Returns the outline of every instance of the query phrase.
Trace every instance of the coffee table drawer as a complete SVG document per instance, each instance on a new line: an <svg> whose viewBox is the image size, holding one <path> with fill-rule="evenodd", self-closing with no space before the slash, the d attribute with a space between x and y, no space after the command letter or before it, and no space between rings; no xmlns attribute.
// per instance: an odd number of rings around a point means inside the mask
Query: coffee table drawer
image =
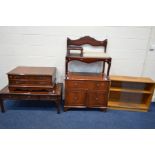
<svg viewBox="0 0 155 155"><path fill-rule="evenodd" d="M31 80L29 79L38 80L52 80L52 77L50 76L41 76L27 75L8 75L8 78L11 79L24 79Z"/></svg>

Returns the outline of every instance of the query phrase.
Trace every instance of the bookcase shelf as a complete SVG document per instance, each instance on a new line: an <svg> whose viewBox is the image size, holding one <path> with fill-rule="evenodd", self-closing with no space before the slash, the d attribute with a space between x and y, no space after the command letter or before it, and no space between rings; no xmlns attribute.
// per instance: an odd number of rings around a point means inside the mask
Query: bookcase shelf
<svg viewBox="0 0 155 155"><path fill-rule="evenodd" d="M110 90L111 91L122 92L135 93L139 93L152 94L152 92L148 90L144 90L136 89L138 90L134 89L136 90L132 89L118 88L111 87Z"/></svg>
<svg viewBox="0 0 155 155"><path fill-rule="evenodd" d="M155 82L151 79L150 78L138 77L119 76L118 76L110 76L111 82L110 93L109 98L108 107L112 109L124 110L141 111L147 112L149 109L153 94L155 86Z"/></svg>
<svg viewBox="0 0 155 155"><path fill-rule="evenodd" d="M148 109L147 105L143 103L142 103L140 107L139 104L127 102L109 101L108 105L109 103L109 108L112 109L121 110L125 110L138 111L142 111L146 112ZM131 105L132 103L132 107Z"/></svg>

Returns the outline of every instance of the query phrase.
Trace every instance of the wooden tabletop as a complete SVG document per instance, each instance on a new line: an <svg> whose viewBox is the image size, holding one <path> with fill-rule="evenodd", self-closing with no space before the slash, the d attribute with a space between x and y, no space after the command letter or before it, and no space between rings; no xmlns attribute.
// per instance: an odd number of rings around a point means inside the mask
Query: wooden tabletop
<svg viewBox="0 0 155 155"><path fill-rule="evenodd" d="M53 91L47 92L49 91L30 91L32 92L28 91L10 91L8 87L9 86L5 86L0 92L0 95L5 95L3 94L8 95L6 94L12 95L16 95L14 94L19 95L55 95L53 96L57 95L61 95L62 87L62 83L58 83L58 85L57 83Z"/></svg>
<svg viewBox="0 0 155 155"><path fill-rule="evenodd" d="M42 75L46 76L47 75L51 76L51 75L55 74L56 71L56 67L32 67L28 66L30 67L26 66L19 66L17 67L6 74L19 75Z"/></svg>
<svg viewBox="0 0 155 155"><path fill-rule="evenodd" d="M78 60L84 62L90 62L103 61L110 61L113 59L110 57L86 57L82 56L79 54L68 54L70 55L66 55L66 59L70 60L68 61L74 60Z"/></svg>
<svg viewBox="0 0 155 155"><path fill-rule="evenodd" d="M93 73L79 72L69 72L67 75L67 79L74 80L93 80L98 81L109 80L109 79L105 74L104 76L100 73Z"/></svg>

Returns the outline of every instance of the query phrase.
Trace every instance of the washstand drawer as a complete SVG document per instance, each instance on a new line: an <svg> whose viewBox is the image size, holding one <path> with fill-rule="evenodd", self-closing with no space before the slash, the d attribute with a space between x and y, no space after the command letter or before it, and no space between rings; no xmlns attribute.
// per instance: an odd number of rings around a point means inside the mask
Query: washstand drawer
<svg viewBox="0 0 155 155"><path fill-rule="evenodd" d="M89 89L94 90L98 90L105 91L109 90L109 82L102 82L96 81L98 82L90 82L89 85Z"/></svg>
<svg viewBox="0 0 155 155"><path fill-rule="evenodd" d="M76 81L70 80L66 80L66 84L65 82L67 90L69 88L75 89L80 88L86 88L87 86L86 87L87 83L83 81L78 81L74 80Z"/></svg>

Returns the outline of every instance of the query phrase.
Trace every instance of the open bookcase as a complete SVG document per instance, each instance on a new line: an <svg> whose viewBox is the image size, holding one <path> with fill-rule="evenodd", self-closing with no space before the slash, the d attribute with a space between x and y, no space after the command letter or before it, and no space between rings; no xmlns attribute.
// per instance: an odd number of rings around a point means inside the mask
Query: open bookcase
<svg viewBox="0 0 155 155"><path fill-rule="evenodd" d="M108 104L108 107L112 109L125 110L142 111L147 112L149 109L153 94L155 86L155 82L151 79L150 78L138 77L119 76L118 76L110 76L111 82L110 92Z"/></svg>

